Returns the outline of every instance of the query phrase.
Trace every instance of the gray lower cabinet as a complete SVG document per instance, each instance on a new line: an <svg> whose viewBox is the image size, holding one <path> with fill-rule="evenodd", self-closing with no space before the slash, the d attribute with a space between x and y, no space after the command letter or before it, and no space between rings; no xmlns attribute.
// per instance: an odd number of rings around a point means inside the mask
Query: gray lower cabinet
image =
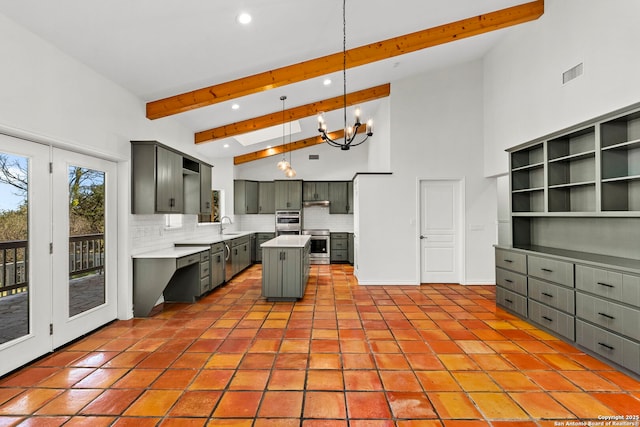
<svg viewBox="0 0 640 427"><path fill-rule="evenodd" d="M624 270L620 267L639 264L627 259L619 259L584 254L584 258L575 258L579 253L553 249L554 254L535 252L527 250L512 250L502 247L496 249L496 304L546 329L569 342L574 343L635 373L640 373L640 265Z"/></svg>
<svg viewBox="0 0 640 427"><path fill-rule="evenodd" d="M345 263L349 261L348 252L349 248L349 244L348 233L344 232L336 232L330 234L330 261L333 263Z"/></svg>
<svg viewBox="0 0 640 427"><path fill-rule="evenodd" d="M270 300L280 300L293 301L303 297L308 279L310 266L309 261L309 256L310 246L308 242L304 248L284 248L280 247L268 248L263 248L263 257L262 296Z"/></svg>
<svg viewBox="0 0 640 427"><path fill-rule="evenodd" d="M251 264L251 251L250 236L245 236L231 240L231 244L232 270L232 275L234 276L246 268Z"/></svg>
<svg viewBox="0 0 640 427"><path fill-rule="evenodd" d="M355 238L354 233L349 233L348 244L348 262L352 265L354 264L355 260L355 245L354 240Z"/></svg>
<svg viewBox="0 0 640 427"><path fill-rule="evenodd" d="M218 286L222 285L225 281L225 266L224 243L220 242L211 245L210 271L211 277L211 289L214 289Z"/></svg>
<svg viewBox="0 0 640 427"><path fill-rule="evenodd" d="M272 239L275 237L275 233L267 232L260 232L256 234L255 247L255 253L254 258L255 262L262 262L262 252L261 245L267 241Z"/></svg>
<svg viewBox="0 0 640 427"><path fill-rule="evenodd" d="M210 251L204 251L201 253L200 268L200 295L204 294L212 289L211 284L211 280L210 265L211 267L210 258Z"/></svg>

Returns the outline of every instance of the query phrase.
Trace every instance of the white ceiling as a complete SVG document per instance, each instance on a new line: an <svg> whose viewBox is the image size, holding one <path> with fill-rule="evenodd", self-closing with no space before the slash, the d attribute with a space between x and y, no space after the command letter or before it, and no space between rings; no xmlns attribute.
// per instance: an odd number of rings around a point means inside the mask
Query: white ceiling
<svg viewBox="0 0 640 427"><path fill-rule="evenodd" d="M0 0L0 12L147 102L342 51L342 1L266 0L100 0ZM347 49L521 4L528 0L347 0ZM334 81L329 87L322 86L323 77L251 95L173 116L194 132L208 129L282 110L281 94L287 96L286 107L290 108L342 94L342 72L328 76ZM347 74L348 92L356 91L435 69L482 57L509 29L481 35L349 70ZM234 156L282 143L282 137L246 147L230 138L199 145L198 151L210 158ZM301 132L292 136L293 141L316 135L316 118L300 119ZM374 115L380 100L361 105L364 118ZM254 20L247 26L238 25L236 18L243 11L249 12ZM327 114L327 120L341 128L342 111ZM239 103L240 109L231 110L232 103Z"/></svg>

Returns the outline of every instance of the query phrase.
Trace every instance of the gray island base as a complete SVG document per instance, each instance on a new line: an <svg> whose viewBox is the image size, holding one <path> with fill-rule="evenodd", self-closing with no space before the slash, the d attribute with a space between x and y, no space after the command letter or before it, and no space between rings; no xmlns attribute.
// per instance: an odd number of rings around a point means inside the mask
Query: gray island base
<svg viewBox="0 0 640 427"><path fill-rule="evenodd" d="M269 301L295 301L304 295L309 276L310 264L309 260L310 248L310 235L281 235L260 245L262 250L262 296Z"/></svg>

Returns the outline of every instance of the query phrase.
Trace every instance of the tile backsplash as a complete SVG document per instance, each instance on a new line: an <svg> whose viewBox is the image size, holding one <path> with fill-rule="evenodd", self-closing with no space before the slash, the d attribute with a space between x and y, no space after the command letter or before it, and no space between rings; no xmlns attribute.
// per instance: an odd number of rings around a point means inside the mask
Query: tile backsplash
<svg viewBox="0 0 640 427"><path fill-rule="evenodd" d="M181 215L182 226L173 228L167 227L165 215L131 215L130 224L131 254L135 255L144 252L171 247L175 241L184 240L197 236L218 234L218 226L213 224L197 224L197 215ZM303 207L303 229L328 229L333 232L353 232L353 215L345 214L329 214L329 207ZM263 214L261 215L235 215L234 225L224 227L231 230L273 232L275 228L275 215Z"/></svg>

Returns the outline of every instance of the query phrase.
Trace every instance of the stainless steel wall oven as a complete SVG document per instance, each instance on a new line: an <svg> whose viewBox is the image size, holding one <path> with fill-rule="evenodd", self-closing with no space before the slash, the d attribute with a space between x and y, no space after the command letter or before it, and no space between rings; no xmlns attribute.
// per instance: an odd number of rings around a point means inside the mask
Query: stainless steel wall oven
<svg viewBox="0 0 640 427"><path fill-rule="evenodd" d="M302 212L298 210L294 211L276 211L275 216L275 226L276 236L287 234L295 234L300 235L302 228Z"/></svg>

